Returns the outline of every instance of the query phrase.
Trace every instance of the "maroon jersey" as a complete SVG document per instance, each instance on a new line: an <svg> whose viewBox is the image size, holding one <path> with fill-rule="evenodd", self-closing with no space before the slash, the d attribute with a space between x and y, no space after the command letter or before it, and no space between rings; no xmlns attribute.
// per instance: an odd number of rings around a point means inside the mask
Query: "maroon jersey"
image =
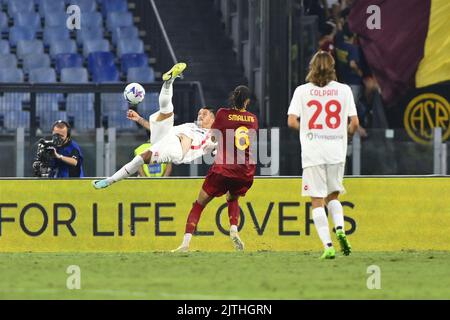
<svg viewBox="0 0 450 320"><path fill-rule="evenodd" d="M258 121L256 116L250 112L246 111L240 111L235 109L221 108L217 112L215 121L212 126L213 132L217 139L218 143L217 153L214 165L211 167L210 172L222 175L226 177L242 179L252 179L255 173L256 167L256 155L253 151L256 147L256 132L258 129ZM220 132L220 135L214 133Z"/></svg>

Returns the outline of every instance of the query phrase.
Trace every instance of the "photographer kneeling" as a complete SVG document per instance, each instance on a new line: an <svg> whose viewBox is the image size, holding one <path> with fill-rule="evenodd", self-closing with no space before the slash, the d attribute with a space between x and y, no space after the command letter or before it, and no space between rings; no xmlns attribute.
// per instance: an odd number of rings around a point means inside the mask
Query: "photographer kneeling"
<svg viewBox="0 0 450 320"><path fill-rule="evenodd" d="M82 166L83 158L80 147L78 145L75 141L71 140L71 127L66 121L58 120L52 126L52 141L46 141L42 139L39 141L37 153L33 167L35 176L42 177L58 178L75 177L84 177L83 167Z"/></svg>

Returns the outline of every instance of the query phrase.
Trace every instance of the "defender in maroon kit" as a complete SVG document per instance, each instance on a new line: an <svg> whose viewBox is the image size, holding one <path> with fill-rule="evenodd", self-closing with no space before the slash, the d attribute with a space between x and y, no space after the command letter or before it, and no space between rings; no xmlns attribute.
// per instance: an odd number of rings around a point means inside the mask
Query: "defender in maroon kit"
<svg viewBox="0 0 450 320"><path fill-rule="evenodd" d="M256 161L252 152L252 148L256 142L256 132L258 128L258 121L256 116L247 110L250 100L250 90L245 86L238 86L232 93L230 97L230 108L222 108L217 112L215 120L212 126L212 140L218 144L217 153L214 164L210 169L197 199L193 206L188 217L183 242L174 252L186 252L189 248L190 241L198 223L203 210L214 197L219 197L225 194L227 195L228 212L230 221L230 237L235 246L236 250L244 250L244 245L238 234L238 224L240 213L238 201L239 197L244 196L252 185L256 167Z"/></svg>

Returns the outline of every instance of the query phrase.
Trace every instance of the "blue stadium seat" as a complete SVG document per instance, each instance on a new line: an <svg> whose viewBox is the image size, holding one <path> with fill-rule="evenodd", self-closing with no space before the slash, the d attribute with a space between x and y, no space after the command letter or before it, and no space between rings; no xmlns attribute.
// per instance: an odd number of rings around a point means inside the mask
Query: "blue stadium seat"
<svg viewBox="0 0 450 320"><path fill-rule="evenodd" d="M94 94L68 94L66 101L66 109L67 113L68 121L72 121L74 129L80 130L93 129L95 128L95 115L93 111L94 107Z"/></svg>
<svg viewBox="0 0 450 320"><path fill-rule="evenodd" d="M80 8L81 12L83 16L82 20L83 19L85 14L89 12L93 12L96 11L97 4L95 0L71 0L68 2L72 5L78 5Z"/></svg>
<svg viewBox="0 0 450 320"><path fill-rule="evenodd" d="M85 28L99 28L103 29L103 19L100 13L95 11L93 12L85 12L85 13L82 11L81 25L82 29Z"/></svg>
<svg viewBox="0 0 450 320"><path fill-rule="evenodd" d="M33 54L35 53L27 55L23 59L23 68L26 74L27 73L31 73L32 70L36 69L49 68L50 66L50 59L48 55L46 54Z"/></svg>
<svg viewBox="0 0 450 320"><path fill-rule="evenodd" d="M67 22L68 15L64 12L59 13L51 12L47 12L45 15L45 27L65 27Z"/></svg>
<svg viewBox="0 0 450 320"><path fill-rule="evenodd" d="M50 43L50 55L53 59L54 58L59 54L70 53L77 53L77 46L74 40L56 40Z"/></svg>
<svg viewBox="0 0 450 320"><path fill-rule="evenodd" d="M66 112L62 111L58 111L50 112L44 109L41 113L40 110L38 103L37 106L37 114L39 118L39 126L40 128L48 130L49 127L50 129L52 125L55 121L60 120L67 121L67 116Z"/></svg>
<svg viewBox="0 0 450 320"><path fill-rule="evenodd" d="M148 66L148 57L146 54L142 53L131 53L129 54L125 54L121 56L121 67L122 73L127 74L129 68L134 67L143 67Z"/></svg>
<svg viewBox="0 0 450 320"><path fill-rule="evenodd" d="M41 16L45 16L48 13L64 13L66 9L66 5L64 0L40 0L39 9Z"/></svg>
<svg viewBox="0 0 450 320"><path fill-rule="evenodd" d="M80 54L76 53L74 54L60 54L56 55L55 60L55 67L57 72L60 73L63 68L75 68L82 67L83 65L83 58Z"/></svg>
<svg viewBox="0 0 450 320"><path fill-rule="evenodd" d="M130 27L121 27L117 28L112 31L112 41L115 46L117 44L119 39L139 39L139 31L137 27L133 26L128 26Z"/></svg>
<svg viewBox="0 0 450 320"><path fill-rule="evenodd" d="M35 5L33 0L9 0L8 3L8 13L11 17L18 13L33 12L34 12L34 7Z"/></svg>
<svg viewBox="0 0 450 320"><path fill-rule="evenodd" d="M87 83L89 82L87 69L83 68L65 68L61 70L61 82L66 83Z"/></svg>
<svg viewBox="0 0 450 320"><path fill-rule="evenodd" d="M154 92L150 92L148 93L147 93L144 101L138 105L138 111L143 117L147 117L152 114L159 110L159 93Z"/></svg>
<svg viewBox="0 0 450 320"><path fill-rule="evenodd" d="M7 69L13 67L17 67L17 60L16 55L12 54L6 54L0 56L0 70L3 69Z"/></svg>
<svg viewBox="0 0 450 320"><path fill-rule="evenodd" d="M127 0L110 0L106 1L102 1L102 11L105 16L110 13L113 12L127 12L128 10L128 5Z"/></svg>
<svg viewBox="0 0 450 320"><path fill-rule="evenodd" d="M120 39L118 42L117 49L117 53L120 57L124 55L124 54L137 53L144 53L144 45L142 40L138 39Z"/></svg>
<svg viewBox="0 0 450 320"><path fill-rule="evenodd" d="M150 83L155 81L155 77L154 70L150 67L146 66L148 67L132 67L128 69L127 80L127 82Z"/></svg>
<svg viewBox="0 0 450 320"><path fill-rule="evenodd" d="M10 52L10 46L8 41L4 40L0 40L0 55L2 55L9 54Z"/></svg>
<svg viewBox="0 0 450 320"><path fill-rule="evenodd" d="M32 83L55 83L56 81L56 74L54 69L52 68L45 67L43 68L39 68L31 70L29 76L29 82Z"/></svg>
<svg viewBox="0 0 450 320"><path fill-rule="evenodd" d="M30 114L31 113L20 110L18 111L12 112L8 112L4 114L4 120L5 128L7 129L14 130L20 127L27 128L29 127L30 123Z"/></svg>
<svg viewBox="0 0 450 320"><path fill-rule="evenodd" d="M64 27L65 28L57 27L46 27L44 30L44 44L45 46L49 46L53 41L58 40L66 40L70 39L70 34L68 29Z"/></svg>
<svg viewBox="0 0 450 320"><path fill-rule="evenodd" d="M106 23L108 30L112 32L115 29L121 27L125 27L132 26L134 25L133 18L132 14L129 12L112 12L107 15L107 23Z"/></svg>
<svg viewBox="0 0 450 320"><path fill-rule="evenodd" d="M37 31L42 31L41 18L38 13L34 12L18 12L14 17L14 25L17 26L21 26L31 28Z"/></svg>
<svg viewBox="0 0 450 320"><path fill-rule="evenodd" d="M82 27L82 29L76 31L77 42L79 46L80 45L84 44L85 41L90 40L100 40L104 39L104 33L103 28L90 28Z"/></svg>
<svg viewBox="0 0 450 320"><path fill-rule="evenodd" d="M85 57L87 57L90 53L97 52L105 52L110 51L110 46L109 41L105 39L100 39L102 40L86 40L84 43L83 52Z"/></svg>
<svg viewBox="0 0 450 320"><path fill-rule="evenodd" d="M8 17L4 12L0 11L0 31L1 33L5 33L8 32L9 28L8 23Z"/></svg>
<svg viewBox="0 0 450 320"><path fill-rule="evenodd" d="M24 78L23 71L20 69L15 68L17 67L11 67L9 68L1 69L0 74L0 83L15 82L19 83L23 82Z"/></svg>
<svg viewBox="0 0 450 320"><path fill-rule="evenodd" d="M9 37L10 45L14 47L16 46L18 41L23 40L31 40L35 39L36 31L27 27L15 26L10 29Z"/></svg>
<svg viewBox="0 0 450 320"><path fill-rule="evenodd" d="M17 55L19 59L23 59L26 56L30 54L43 54L44 52L44 47L42 41L40 40L34 39L36 40L24 40L18 41L17 46Z"/></svg>
<svg viewBox="0 0 450 320"><path fill-rule="evenodd" d="M119 73L115 65L111 65L113 66L98 67L100 68L95 69L92 76L93 76L93 82L98 83L108 83L119 82Z"/></svg>
<svg viewBox="0 0 450 320"><path fill-rule="evenodd" d="M113 53L109 52L94 52L88 55L88 68L91 73L94 73L95 70L106 66L111 66L115 65L114 58L115 60Z"/></svg>

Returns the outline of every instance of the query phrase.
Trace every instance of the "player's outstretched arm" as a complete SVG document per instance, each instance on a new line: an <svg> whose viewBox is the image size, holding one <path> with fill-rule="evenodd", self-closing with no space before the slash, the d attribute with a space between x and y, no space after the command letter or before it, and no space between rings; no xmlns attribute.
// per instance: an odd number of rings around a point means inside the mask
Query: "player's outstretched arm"
<svg viewBox="0 0 450 320"><path fill-rule="evenodd" d="M150 126L149 122L140 116L136 111L132 110L128 110L127 114L127 118L130 120L134 121L148 130L150 130Z"/></svg>

